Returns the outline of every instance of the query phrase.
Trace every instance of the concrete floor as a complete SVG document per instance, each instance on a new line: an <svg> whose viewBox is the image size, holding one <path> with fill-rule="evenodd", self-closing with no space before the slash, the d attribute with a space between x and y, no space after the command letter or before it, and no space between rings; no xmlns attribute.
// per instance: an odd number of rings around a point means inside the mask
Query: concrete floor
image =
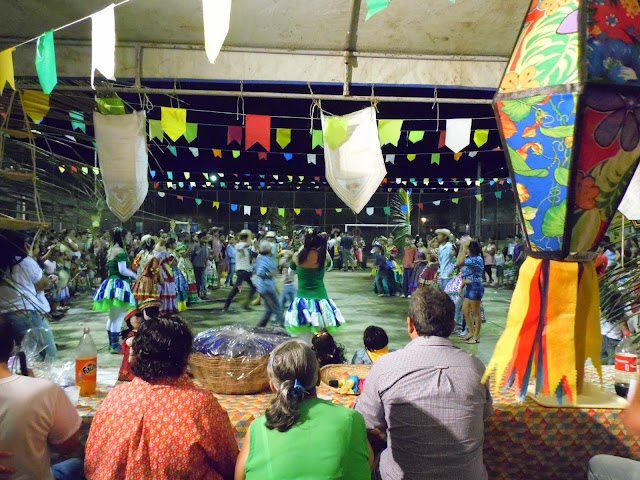
<svg viewBox="0 0 640 480"><path fill-rule="evenodd" d="M368 274L363 272L334 272L327 273L326 284L330 295L342 311L347 323L336 335L337 340L346 348L346 356L349 362L355 351L362 346L362 333L368 325L377 325L385 328L390 339L390 347L396 349L403 347L409 341L406 329L407 300L398 297L380 298L372 293L373 284ZM76 347L82 335L83 327L90 327L99 352L99 365L103 367L119 367L121 356L108 354L105 328L107 314L91 311L91 297L88 292L75 298L72 302L73 307L61 321L51 324L56 341L60 348L56 363L74 360ZM223 302L231 288L223 288L210 292L208 300L193 307L180 315L191 323L196 333L215 326L233 324L256 325L263 312L263 307L254 307L254 311L246 312L237 306L238 313L228 314L222 313ZM512 291L486 288L484 303L487 321L483 326L480 344L469 345L454 338L454 344L474 354L487 364L499 336L503 332ZM242 299L246 293L241 293L235 300Z"/></svg>

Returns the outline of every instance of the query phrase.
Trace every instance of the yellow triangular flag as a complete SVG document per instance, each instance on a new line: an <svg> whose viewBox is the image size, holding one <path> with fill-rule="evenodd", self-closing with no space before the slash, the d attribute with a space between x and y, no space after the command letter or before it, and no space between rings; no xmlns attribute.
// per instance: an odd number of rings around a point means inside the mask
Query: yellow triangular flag
<svg viewBox="0 0 640 480"><path fill-rule="evenodd" d="M186 109L167 107L161 107L161 125L163 130L175 143L181 136L185 134L187 126L186 123L186 116L187 112Z"/></svg>
<svg viewBox="0 0 640 480"><path fill-rule="evenodd" d="M88 171L88 167L82 167L81 169L83 174L86 175L87 175L89 170Z"/></svg>
<svg viewBox="0 0 640 480"><path fill-rule="evenodd" d="M278 128L276 131L276 140L279 145L283 149L288 145L290 144L291 140L291 129Z"/></svg>
<svg viewBox="0 0 640 480"><path fill-rule="evenodd" d="M184 172L184 178L187 180L189 180L190 176L190 172Z"/></svg>
<svg viewBox="0 0 640 480"><path fill-rule="evenodd" d="M479 129L481 130L476 130L474 133L474 143L479 147L483 146L488 140L489 130L483 129Z"/></svg>
<svg viewBox="0 0 640 480"><path fill-rule="evenodd" d="M214 201L212 205L214 208L219 209L220 205L220 202L218 201Z"/></svg>
<svg viewBox="0 0 640 480"><path fill-rule="evenodd" d="M462 156L463 154L463 152L457 152L455 153L454 154L454 160L458 161Z"/></svg>
<svg viewBox="0 0 640 480"><path fill-rule="evenodd" d="M293 209L295 214L298 215L301 213L301 209L299 208L295 208Z"/></svg>
<svg viewBox="0 0 640 480"><path fill-rule="evenodd" d="M268 209L267 207L261 206L260 208L260 212L263 216L264 215L267 213Z"/></svg>
<svg viewBox="0 0 640 480"><path fill-rule="evenodd" d="M203 177L204 175L205 179L209 180L209 173L205 172L203 172Z"/></svg>
<svg viewBox="0 0 640 480"><path fill-rule="evenodd" d="M8 82L14 91L15 90L15 86L14 67L13 63L12 54L16 47L11 48L7 49L0 52L0 94L3 92L5 84Z"/></svg>
<svg viewBox="0 0 640 480"><path fill-rule="evenodd" d="M416 154L407 154L407 158L409 162L411 162L416 159Z"/></svg>
<svg viewBox="0 0 640 480"><path fill-rule="evenodd" d="M100 171L98 167L94 167L92 168L94 175L98 176L97 175L101 172Z"/></svg>
<svg viewBox="0 0 640 480"><path fill-rule="evenodd" d="M58 168L59 168L60 173L64 173L65 169L63 166L59 166Z"/></svg>
<svg viewBox="0 0 640 480"><path fill-rule="evenodd" d="M40 123L49 111L49 103L50 97L42 92L34 90L25 90L22 96L22 100L23 108L25 112L33 122Z"/></svg>
<svg viewBox="0 0 640 480"><path fill-rule="evenodd" d="M220 149L212 149L214 157L221 158L222 158L222 150Z"/></svg>

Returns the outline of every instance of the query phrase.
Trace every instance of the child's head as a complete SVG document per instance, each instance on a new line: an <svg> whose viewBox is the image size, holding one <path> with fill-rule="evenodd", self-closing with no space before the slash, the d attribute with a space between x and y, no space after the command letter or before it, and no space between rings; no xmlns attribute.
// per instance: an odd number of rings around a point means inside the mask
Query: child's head
<svg viewBox="0 0 640 480"><path fill-rule="evenodd" d="M142 311L144 320L155 319L159 317L160 313L161 301L154 299L149 299L140 303L138 308Z"/></svg>
<svg viewBox="0 0 640 480"><path fill-rule="evenodd" d="M137 330L140 326L144 319L143 314L141 310L137 308L134 308L127 311L124 320L126 324L127 328L121 332L121 337L125 340L128 338L129 334L132 330Z"/></svg>
<svg viewBox="0 0 640 480"><path fill-rule="evenodd" d="M344 347L336 343L334 338L326 330L322 330L315 333L312 342L312 349L316 354L320 367L331 364L341 364L345 362L344 351Z"/></svg>
<svg viewBox="0 0 640 480"><path fill-rule="evenodd" d="M363 342L366 350L371 351L375 351L380 350L387 346L389 342L388 337L384 329L376 326L370 326L365 329L363 336Z"/></svg>
<svg viewBox="0 0 640 480"><path fill-rule="evenodd" d="M264 240L260 242L259 247L259 253L263 255L271 255L272 251L271 243L267 241Z"/></svg>

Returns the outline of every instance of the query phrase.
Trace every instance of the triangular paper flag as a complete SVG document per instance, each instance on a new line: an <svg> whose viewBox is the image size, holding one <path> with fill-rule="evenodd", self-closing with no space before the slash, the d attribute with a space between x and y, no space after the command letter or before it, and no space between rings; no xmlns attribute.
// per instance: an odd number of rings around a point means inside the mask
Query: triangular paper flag
<svg viewBox="0 0 640 480"><path fill-rule="evenodd" d="M482 195L480 194L476 194L475 197L478 202L481 202L482 200Z"/></svg>
<svg viewBox="0 0 640 480"><path fill-rule="evenodd" d="M258 152L258 159L261 160L267 160L267 156L268 156L267 152Z"/></svg>
<svg viewBox="0 0 640 480"><path fill-rule="evenodd" d="M308 164L316 164L316 154L307 154L307 158Z"/></svg>
<svg viewBox="0 0 640 480"><path fill-rule="evenodd" d="M169 180L173 180L174 176L173 178L173 173L172 171L168 171L167 174L167 178L168 176Z"/></svg>
<svg viewBox="0 0 640 480"><path fill-rule="evenodd" d="M14 47L7 49L0 52L0 93L1 95L6 83L9 83L13 90L15 90L15 85L14 68L12 54L15 49Z"/></svg>
<svg viewBox="0 0 640 480"><path fill-rule="evenodd" d="M104 115L125 115L126 113L124 103L121 98L114 93L112 97L100 97L95 99L98 110L98 112Z"/></svg>
<svg viewBox="0 0 640 480"><path fill-rule="evenodd" d="M192 153L193 157L198 157L199 155L199 149L194 147L189 147L190 152Z"/></svg>
<svg viewBox="0 0 640 480"><path fill-rule="evenodd" d="M431 164L438 164L439 166L440 162L441 154L439 153L435 153L431 154Z"/></svg>
<svg viewBox="0 0 640 480"><path fill-rule="evenodd" d="M260 210L261 215L265 215L267 213L268 209L267 207L263 206L262 207L261 205Z"/></svg>
<svg viewBox="0 0 640 480"><path fill-rule="evenodd" d="M238 145L242 146L242 139L243 133L242 126L229 126L227 136L227 143L228 145L235 141Z"/></svg>
<svg viewBox="0 0 640 480"><path fill-rule="evenodd" d="M414 161L416 157L416 154L407 154L407 160L410 162Z"/></svg>
<svg viewBox="0 0 640 480"><path fill-rule="evenodd" d="M232 153L233 158L237 158L236 159L240 157L240 151L238 150L233 150Z"/></svg>
<svg viewBox="0 0 640 480"><path fill-rule="evenodd" d="M459 199L457 198L452 198L452 203L457 204L459 204Z"/></svg>
<svg viewBox="0 0 640 480"><path fill-rule="evenodd" d="M472 151L468 152L469 157L473 158L476 157L476 156L478 152L476 151Z"/></svg>
<svg viewBox="0 0 640 480"><path fill-rule="evenodd" d="M33 122L40 123L44 117L49 111L49 103L50 99L49 95L39 91L33 90L25 90L22 96L23 107L25 112Z"/></svg>
<svg viewBox="0 0 640 480"><path fill-rule="evenodd" d="M394 164L395 162L395 155L391 154L387 154L385 157L385 163L389 163Z"/></svg>
<svg viewBox="0 0 640 480"><path fill-rule="evenodd" d="M149 171L151 178L155 178L157 172L154 170L150 170L150 173Z"/></svg>
<svg viewBox="0 0 640 480"><path fill-rule="evenodd" d="M291 182L293 181L293 176L287 176L287 177L290 183Z"/></svg>
<svg viewBox="0 0 640 480"><path fill-rule="evenodd" d="M386 207L383 207L384 214L386 215L390 215L391 211L390 207L388 206L384 206Z"/></svg>
<svg viewBox="0 0 640 480"><path fill-rule="evenodd" d="M495 197L499 199L503 198L502 197L502 191L496 191L495 193Z"/></svg>
<svg viewBox="0 0 640 480"><path fill-rule="evenodd" d="M285 209L283 208L278 208L278 214L280 217L284 217L285 215Z"/></svg>
<svg viewBox="0 0 640 480"><path fill-rule="evenodd" d="M231 204L230 207L231 211L235 212L236 211L238 210L238 205L236 204Z"/></svg>
<svg viewBox="0 0 640 480"><path fill-rule="evenodd" d="M478 148L484 145L488 140L489 130L483 129L479 129L481 130L476 130L474 133L474 142Z"/></svg>
<svg viewBox="0 0 640 480"><path fill-rule="evenodd" d="M171 153L173 156L177 157L177 148L175 146L171 145L170 144L167 148Z"/></svg>
<svg viewBox="0 0 640 480"><path fill-rule="evenodd" d="M445 145L454 152L459 152L469 145L471 132L472 119L468 118L464 119L448 119L446 125L446 138Z"/></svg>
<svg viewBox="0 0 640 480"><path fill-rule="evenodd" d="M318 146L323 147L323 134L322 130L318 130L314 129L312 133L312 147L310 148L314 149Z"/></svg>
<svg viewBox="0 0 640 480"><path fill-rule="evenodd" d="M179 201L183 201L184 200L184 196L180 195L177 195L176 197Z"/></svg>
<svg viewBox="0 0 640 480"><path fill-rule="evenodd" d="M290 144L291 140L291 129L279 128L276 131L276 140L279 146L283 149Z"/></svg>
<svg viewBox="0 0 640 480"><path fill-rule="evenodd" d="M423 181L424 185L427 186L429 185L430 179L426 178L424 178Z"/></svg>
<svg viewBox="0 0 640 480"><path fill-rule="evenodd" d="M472 181L470 178L465 178L465 181L468 186L471 185Z"/></svg>
<svg viewBox="0 0 640 480"><path fill-rule="evenodd" d="M98 167L94 167L92 168L94 175L98 175L100 172L100 171Z"/></svg>
<svg viewBox="0 0 640 480"><path fill-rule="evenodd" d="M387 144L391 144L397 147L401 133L402 126L403 124L403 120L379 120L378 125L378 131L379 135L380 145L383 146Z"/></svg>
<svg viewBox="0 0 640 480"><path fill-rule="evenodd" d="M374 211L374 207L367 207L366 210L367 215L371 216L372 214L373 216Z"/></svg>
<svg viewBox="0 0 640 480"><path fill-rule="evenodd" d="M77 171L77 167L73 166L69 167L71 168L72 172L77 173L78 169Z"/></svg>
<svg viewBox="0 0 640 480"><path fill-rule="evenodd" d="M263 146L266 151L270 151L271 117L266 115L256 115L248 114L245 118L245 129L246 131L245 146L247 150L257 143Z"/></svg>
<svg viewBox="0 0 640 480"><path fill-rule="evenodd" d="M338 213L341 213L343 209L341 208L337 208L334 210Z"/></svg>
<svg viewBox="0 0 640 480"><path fill-rule="evenodd" d="M162 124L160 120L148 120L149 140L158 139L162 142L163 140L164 133L162 129Z"/></svg>
<svg viewBox="0 0 640 480"><path fill-rule="evenodd" d="M218 201L213 201L212 206L214 208L219 209L220 205L220 202Z"/></svg>
<svg viewBox="0 0 640 480"><path fill-rule="evenodd" d="M216 158L222 158L222 150L220 149L212 149L212 151L215 159Z"/></svg>
<svg viewBox="0 0 640 480"><path fill-rule="evenodd" d="M475 183L476 186L480 186L482 182L480 180L476 180Z"/></svg>
<svg viewBox="0 0 640 480"><path fill-rule="evenodd" d="M315 209L315 213L320 216L322 215L322 209Z"/></svg>
<svg viewBox="0 0 640 480"><path fill-rule="evenodd" d="M94 86L95 70L99 70L106 79L115 80L115 48L116 44L115 31L115 20L114 11L115 5L112 4L91 16L92 20L92 54L91 83L92 89Z"/></svg>
<svg viewBox="0 0 640 480"><path fill-rule="evenodd" d="M285 153L283 154L286 161L290 161L293 157L293 154L291 153Z"/></svg>
<svg viewBox="0 0 640 480"><path fill-rule="evenodd" d="M463 154L463 152L455 152L453 156L455 161L459 161Z"/></svg>
<svg viewBox="0 0 640 480"><path fill-rule="evenodd" d="M190 172L184 172L184 178L187 180L191 179L190 178Z"/></svg>
<svg viewBox="0 0 640 480"><path fill-rule="evenodd" d="M300 176L298 177L300 182L302 182L304 180L304 176Z"/></svg>
<svg viewBox="0 0 640 480"><path fill-rule="evenodd" d="M347 129L348 125L348 120L345 118L336 116L334 117L326 117L326 120L323 125L324 133L324 141L328 147L334 150L338 149L348 138L348 133Z"/></svg>
<svg viewBox="0 0 640 480"><path fill-rule="evenodd" d="M64 173L65 169L63 166L59 166L58 168L60 172L60 173Z"/></svg>
<svg viewBox="0 0 640 480"><path fill-rule="evenodd" d="M446 131L440 131L439 136L438 149L442 148L445 144L446 135Z"/></svg>
<svg viewBox="0 0 640 480"><path fill-rule="evenodd" d="M273 175L273 178L276 180L280 179L279 178L279 176L277 175Z"/></svg>
<svg viewBox="0 0 640 480"><path fill-rule="evenodd" d="M203 173L202 173L205 179L209 180L209 173L205 172Z"/></svg>
<svg viewBox="0 0 640 480"><path fill-rule="evenodd" d="M391 0L367 0L367 14L364 21L368 21L372 17L389 6Z"/></svg>
<svg viewBox="0 0 640 480"><path fill-rule="evenodd" d="M251 211L252 207L247 205L245 205L244 208L244 215L251 215Z"/></svg>
<svg viewBox="0 0 640 480"><path fill-rule="evenodd" d="M301 213L301 209L299 208L294 208L293 210L296 215L299 215Z"/></svg>
<svg viewBox="0 0 640 480"><path fill-rule="evenodd" d="M186 123L186 129L184 134L184 138L186 139L188 143L190 143L197 137L198 133L198 124L196 123Z"/></svg>
<svg viewBox="0 0 640 480"><path fill-rule="evenodd" d="M424 208L424 203L420 202L422 203L418 203L418 207L421 212Z"/></svg>
<svg viewBox="0 0 640 480"><path fill-rule="evenodd" d="M76 142L76 138L74 136L70 135L64 135L65 137L66 138L70 140L75 143Z"/></svg>
<svg viewBox="0 0 640 480"><path fill-rule="evenodd" d="M37 71L38 77L42 90L46 94L50 94L58 82L57 76L56 59L54 43L54 36L53 29L43 34L38 38L36 48L35 66Z"/></svg>
<svg viewBox="0 0 640 480"><path fill-rule="evenodd" d="M167 134L172 141L177 141L181 136L185 134L187 126L186 117L187 112L186 109L167 107L161 107L161 123L163 131Z"/></svg>
<svg viewBox="0 0 640 480"><path fill-rule="evenodd" d="M162 198L166 197L165 196L165 192L158 192L158 196Z"/></svg>
<svg viewBox="0 0 640 480"><path fill-rule="evenodd" d="M196 197L195 202L198 206L202 204L202 199L198 198L197 199Z"/></svg>
<svg viewBox="0 0 640 480"><path fill-rule="evenodd" d="M209 63L214 63L218 56L229 30L232 0L203 0L202 5L203 13L205 49Z"/></svg>
<svg viewBox="0 0 640 480"><path fill-rule="evenodd" d="M79 130L86 134L86 125L84 120L84 116L83 112L77 111L70 111L69 114L71 121L72 130Z"/></svg>
<svg viewBox="0 0 640 480"><path fill-rule="evenodd" d="M414 144L423 140L425 133L425 131L411 131L408 136L409 141L410 141Z"/></svg>
<svg viewBox="0 0 640 480"><path fill-rule="evenodd" d="M435 201L433 201L433 205L438 206L441 204L441 201L439 200Z"/></svg>

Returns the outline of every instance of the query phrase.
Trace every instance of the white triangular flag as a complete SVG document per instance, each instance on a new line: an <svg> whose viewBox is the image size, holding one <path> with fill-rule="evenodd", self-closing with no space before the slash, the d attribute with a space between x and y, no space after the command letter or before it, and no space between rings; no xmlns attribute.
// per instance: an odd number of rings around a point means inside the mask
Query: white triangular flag
<svg viewBox="0 0 640 480"><path fill-rule="evenodd" d="M395 155L391 154L389 154L385 156L385 163L390 163L395 164Z"/></svg>
<svg viewBox="0 0 640 480"><path fill-rule="evenodd" d="M244 208L244 215L251 215L251 206L245 205Z"/></svg>
<svg viewBox="0 0 640 480"><path fill-rule="evenodd" d="M429 185L429 181L431 181L427 178L424 178L423 181L424 185L428 186Z"/></svg>
<svg viewBox="0 0 640 480"><path fill-rule="evenodd" d="M196 182L190 182L190 186L192 187L196 187Z"/></svg>
<svg viewBox="0 0 640 480"><path fill-rule="evenodd" d="M472 119L466 118L468 119L448 119L446 123L446 134L445 145L456 153L461 151L470 144Z"/></svg>
<svg viewBox="0 0 640 480"><path fill-rule="evenodd" d="M278 180L279 176L277 175L273 175L273 178L276 180Z"/></svg>
<svg viewBox="0 0 640 480"><path fill-rule="evenodd" d="M231 0L202 0L203 11L205 46L206 53L210 63L214 63L218 56L229 30L231 10Z"/></svg>
<svg viewBox="0 0 640 480"><path fill-rule="evenodd" d="M76 142L76 138L74 136L70 135L65 135L66 138L74 142Z"/></svg>
<svg viewBox="0 0 640 480"><path fill-rule="evenodd" d="M184 172L184 178L187 180L191 179L190 178L190 172Z"/></svg>
<svg viewBox="0 0 640 480"><path fill-rule="evenodd" d="M165 193L163 192L158 192L158 196L160 197L164 197L165 195Z"/></svg>
<svg viewBox="0 0 640 480"><path fill-rule="evenodd" d="M104 9L92 15L92 52L91 85L94 88L95 69L99 70L107 79L115 80L115 47L116 43L115 32L115 18L114 11L115 5L113 3Z"/></svg>
<svg viewBox="0 0 640 480"><path fill-rule="evenodd" d="M402 180L400 179L402 178L396 178L396 184L400 184Z"/></svg>
<svg viewBox="0 0 640 480"><path fill-rule="evenodd" d="M636 170L633 177L619 206L618 209L624 216L631 220L637 221L640 220L640 165Z"/></svg>
<svg viewBox="0 0 640 480"><path fill-rule="evenodd" d="M218 175L220 178L224 178L225 174L224 176L224 173L218 173Z"/></svg>
<svg viewBox="0 0 640 480"><path fill-rule="evenodd" d="M472 181L470 178L465 178L465 183L466 181L467 185L471 185Z"/></svg>
<svg viewBox="0 0 640 480"><path fill-rule="evenodd" d="M366 210L367 215L369 215L369 216L373 215L374 211L374 207L368 207Z"/></svg>
<svg viewBox="0 0 640 480"><path fill-rule="evenodd" d="M199 155L199 149L194 147L189 147L189 149L194 157L198 157Z"/></svg>
<svg viewBox="0 0 640 480"><path fill-rule="evenodd" d="M469 157L474 158L476 156L478 152L476 151L472 151L468 153Z"/></svg>
<svg viewBox="0 0 640 480"><path fill-rule="evenodd" d="M308 165L309 164L316 164L316 154L307 154Z"/></svg>
<svg viewBox="0 0 640 480"><path fill-rule="evenodd" d="M433 201L433 204L437 206L439 206L441 202L440 200L436 201Z"/></svg>

